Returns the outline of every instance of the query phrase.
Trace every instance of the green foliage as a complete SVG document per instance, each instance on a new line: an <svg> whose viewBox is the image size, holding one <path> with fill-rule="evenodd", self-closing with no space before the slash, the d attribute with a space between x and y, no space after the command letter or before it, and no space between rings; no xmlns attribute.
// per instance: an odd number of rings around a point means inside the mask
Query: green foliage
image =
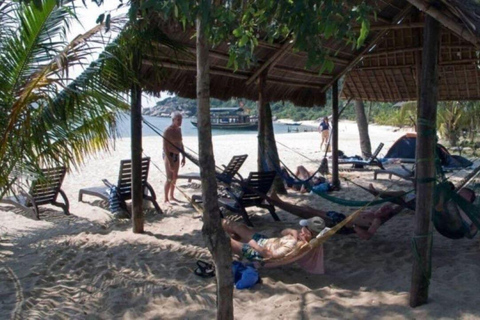
<svg viewBox="0 0 480 320"><path fill-rule="evenodd" d="M0 177L0 199L11 183L9 176L14 169L38 172L40 167L45 166L64 165L68 166L80 163L85 155L107 146L108 138L115 136L115 121L117 112L127 107L120 94L117 87L113 86L119 78L115 70L104 69L104 61L110 56L104 55L95 63L86 68L82 75L73 81L68 72L72 66L81 65L86 57L93 53L94 48L85 44L87 40L91 40L100 28L96 28L71 42L66 40L66 32L72 21L76 20L74 1L63 1L59 6L56 0L44 0L27 3L9 2L0 2L0 24L2 28L0 39L0 155L1 162ZM110 82L104 80L107 74Z"/></svg>
<svg viewBox="0 0 480 320"><path fill-rule="evenodd" d="M324 48L323 43L332 39L340 39L345 40L354 47L360 47L366 38L370 27L369 18L374 9L364 1L348 0L293 1L289 0L239 0L215 2L215 4L208 0L197 1L183 0L140 0L132 2L129 15L132 22L148 23L149 18L162 19L166 21L173 19L182 23L185 28L193 28L197 17L205 21L205 32L210 42L214 45L225 42L229 43L229 52L230 56L229 65L236 69L244 67L256 62L253 52L260 39L270 42L282 40L294 41L294 49L308 53L308 67L321 67L322 71L332 72L334 65L330 57L336 54ZM360 26L360 30L356 29L352 22Z"/></svg>

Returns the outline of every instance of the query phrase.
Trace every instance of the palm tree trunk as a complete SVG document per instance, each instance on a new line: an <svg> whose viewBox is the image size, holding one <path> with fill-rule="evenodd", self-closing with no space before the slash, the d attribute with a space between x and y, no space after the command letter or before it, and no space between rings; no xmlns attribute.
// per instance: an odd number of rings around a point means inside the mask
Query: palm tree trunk
<svg viewBox="0 0 480 320"><path fill-rule="evenodd" d="M202 196L204 207L203 219L204 223L202 230L205 241L214 259L216 267L217 291L217 319L233 319L233 277L231 269L232 263L230 241L223 230L221 224L220 213L218 205L217 184L215 176L215 165L211 134L210 107L209 51L206 38L204 32L204 23L200 14L196 19L197 37L196 43L197 51L197 85L198 119L199 157L202 191Z"/></svg>
<svg viewBox="0 0 480 320"><path fill-rule="evenodd" d="M360 141L360 145L362 153L362 158L366 159L370 158L372 154L371 149L371 144L369 136L368 127L368 121L365 113L365 109L363 101L357 100L355 102L356 120L359 133Z"/></svg>
<svg viewBox="0 0 480 320"><path fill-rule="evenodd" d="M266 139L265 141L266 133L266 129L265 122L267 121L266 116L266 105L265 94L266 76L266 72L262 72L259 77L258 86L258 92L259 94L257 103L258 113L258 139L257 162L257 167L259 172L265 171L266 161L265 157L266 145Z"/></svg>
<svg viewBox="0 0 480 320"><path fill-rule="evenodd" d="M273 126L272 115L270 103L266 103L265 106L265 140L266 160L269 167L273 169L274 168L279 168L280 166L278 151L276 145L276 143ZM282 178L278 174L274 180L273 189L277 194L287 194Z"/></svg>
<svg viewBox="0 0 480 320"><path fill-rule="evenodd" d="M133 83L131 90L131 148L132 170L132 227L134 233L144 233L143 201L142 178L142 168L141 164L142 158L142 138L141 109L142 89L138 83ZM135 52L132 63L135 72L138 74L140 69L141 57L139 52Z"/></svg>

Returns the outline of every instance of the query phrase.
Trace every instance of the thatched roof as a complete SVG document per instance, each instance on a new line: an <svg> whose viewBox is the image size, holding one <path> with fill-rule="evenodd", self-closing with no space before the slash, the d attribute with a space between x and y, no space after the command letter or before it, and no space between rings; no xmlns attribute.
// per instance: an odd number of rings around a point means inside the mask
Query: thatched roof
<svg viewBox="0 0 480 320"><path fill-rule="evenodd" d="M422 55L424 15L411 14L400 23L395 29L389 30L373 49L364 55L363 59L352 69L346 77L342 93L343 97L362 100L394 102L408 100L416 100L418 96L418 84ZM441 37L440 43L439 66L439 100L480 100L480 73L477 52L480 41L480 17L475 13L480 11L480 5L468 0L443 0L437 7L419 7L426 11L433 10L432 15L443 14ZM463 30L461 35L451 30ZM409 2L417 3L426 1L418 0Z"/></svg>
<svg viewBox="0 0 480 320"><path fill-rule="evenodd" d="M335 67L331 73L319 75L317 69L306 69L307 55L302 52L293 52L291 43L287 41L271 44L261 41L254 53L257 59L257 63L248 68L235 71L227 66L229 57L227 44L222 44L210 50L211 79L211 97L225 99L235 97L257 100L258 96L257 77L264 70L268 70L266 93L266 99L272 101L286 100L300 106L321 105L325 103L325 92L335 81L349 72L342 93L344 97L366 100L387 101L416 100L417 96L417 69L421 56L422 45L423 15L417 8L425 11L435 17L443 25L440 67L440 100L465 99L480 99L480 76L477 66L476 46L480 44L480 21L476 13L480 7L474 0L439 0L435 6L430 5L428 0L370 0L373 4L377 4L377 19L372 18L372 27L363 47L357 50L343 40L330 40L325 42L325 50L331 52ZM188 49L189 53L184 53L173 59L173 52L160 46L156 56L144 59L143 70L145 89L150 92L169 91L183 97L196 98L196 75L195 40L190 32L184 32L181 28L170 25L162 30L173 39L183 43ZM154 81L150 71L153 61L160 64L164 69L163 82Z"/></svg>

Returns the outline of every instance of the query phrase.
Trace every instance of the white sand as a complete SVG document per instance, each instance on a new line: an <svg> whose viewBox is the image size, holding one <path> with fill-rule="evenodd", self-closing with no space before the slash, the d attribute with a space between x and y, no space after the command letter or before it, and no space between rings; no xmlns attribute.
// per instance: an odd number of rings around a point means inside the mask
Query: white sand
<svg viewBox="0 0 480 320"><path fill-rule="evenodd" d="M167 207L163 205L162 189L164 180L160 137L144 138L144 151L162 171L152 166L149 180L154 187L165 214L160 216L148 210L145 225L146 234L132 234L129 221L113 221L104 205L92 198L85 198L91 203L78 203L77 198L79 188L96 185L104 177L115 183L120 159L129 158L129 139L117 141L115 151L90 159L86 165L68 175L63 186L70 200L72 216L65 217L58 208L50 207L41 210L41 221L35 221L6 206L0 213L0 260L0 319L120 319L212 319L215 315L215 281L194 276L193 271L197 259L212 260L201 236L202 220L188 203ZM433 277L431 281L429 304L415 309L408 308L408 295L412 264L411 238L413 227L413 214L406 211L382 227L370 241L361 240L354 235L336 235L325 244L326 275L310 275L295 265L260 271L263 281L251 290L235 290L234 298L236 319L311 319L334 318L363 319L387 318L391 319L438 318L472 319L480 317L480 254L479 237L473 240L449 240L434 232L433 253ZM316 168L324 154L318 151L319 135L315 132L278 134L280 157L292 168L301 163L312 169ZM226 164L232 155L246 153L250 155L241 171L244 176L256 168L256 135L214 136L214 148L217 164ZM269 214L261 210L250 210L253 222L263 233L274 234L284 228L297 226L298 218L278 209L282 222L274 223ZM347 154L359 154L358 132L354 123L342 122L340 126L340 149ZM349 213L350 209L329 203L319 197L290 192L286 200ZM373 149L382 141L386 144L383 154L403 132L396 132L390 127L370 126ZM352 199L371 199L370 195L349 183L343 183L343 189L334 196ZM377 180L375 186L409 189L408 183L396 180ZM356 182L367 185L373 177L372 172L348 174ZM199 192L185 181L180 181L183 190L189 194ZM185 138L185 146L197 150L197 138ZM194 164L188 163L182 172L196 171ZM292 151L301 152L307 159Z"/></svg>

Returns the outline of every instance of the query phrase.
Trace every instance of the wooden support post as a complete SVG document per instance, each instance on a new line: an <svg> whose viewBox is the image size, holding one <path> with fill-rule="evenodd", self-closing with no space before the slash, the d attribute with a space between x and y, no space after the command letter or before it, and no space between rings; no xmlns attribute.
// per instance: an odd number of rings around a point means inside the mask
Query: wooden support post
<svg viewBox="0 0 480 320"><path fill-rule="evenodd" d="M257 165L258 171L264 171L265 152L266 148L265 142L266 132L266 125L265 127L266 118L265 105L267 102L265 98L265 90L267 73L265 69L260 75L258 79L258 100L257 104L258 110L258 152Z"/></svg>
<svg viewBox="0 0 480 320"><path fill-rule="evenodd" d="M132 192L132 228L134 233L144 233L143 199L142 178L142 167L141 163L142 159L142 116L141 112L142 106L142 88L138 83L134 83L131 88L131 141L132 179L131 194ZM136 52L134 55L132 64L137 76L139 73L141 60L140 53Z"/></svg>
<svg viewBox="0 0 480 320"><path fill-rule="evenodd" d="M197 91L198 115L197 119L198 123L199 159L203 204L204 208L203 219L204 224L202 230L203 236L206 244L212 254L216 267L217 297L217 313L216 318L229 320L233 318L233 277L231 269L232 260L230 241L223 230L221 225L220 212L218 205L217 185L215 171L215 164L212 140L210 114L210 83L209 70L210 66L209 57L209 49L207 39L204 31L206 21L203 21L201 14L196 18L197 76L196 86Z"/></svg>
<svg viewBox="0 0 480 320"><path fill-rule="evenodd" d="M434 206L434 198L435 176L436 119L438 92L438 67L440 24L432 17L426 15L424 33L420 95L418 112L416 156L416 196L415 228L413 242L413 267L410 294L410 307L416 307L427 303L428 297L429 280L431 271L431 248L432 232L431 217Z"/></svg>
<svg viewBox="0 0 480 320"><path fill-rule="evenodd" d="M338 80L333 83L332 88L332 137L331 141L332 145L332 183L335 189L339 189L340 187L339 173L338 156L338 137L339 129L338 131L339 119L339 111L338 88Z"/></svg>

